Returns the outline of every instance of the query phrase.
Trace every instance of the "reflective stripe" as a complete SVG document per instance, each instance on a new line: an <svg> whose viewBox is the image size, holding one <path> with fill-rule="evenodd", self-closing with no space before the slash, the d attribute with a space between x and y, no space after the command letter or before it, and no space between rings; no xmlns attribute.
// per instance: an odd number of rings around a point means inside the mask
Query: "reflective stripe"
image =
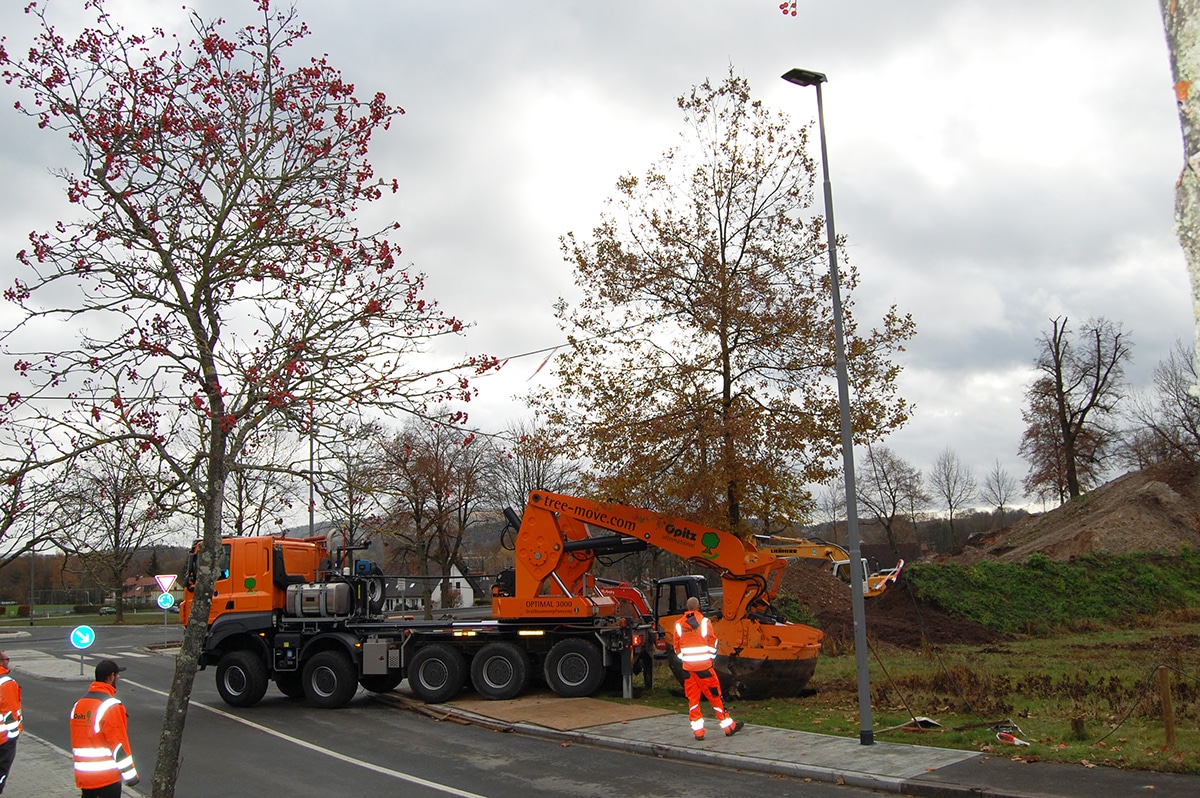
<svg viewBox="0 0 1200 798"><path fill-rule="evenodd" d="M82 757L111 757L112 753L109 749L101 747L81 747L73 749L73 754Z"/></svg>
<svg viewBox="0 0 1200 798"><path fill-rule="evenodd" d="M74 770L82 772L88 772L117 771L119 770L114 760L110 759L106 761L76 761Z"/></svg>
<svg viewBox="0 0 1200 798"><path fill-rule="evenodd" d="M93 727L94 734L99 734L100 730L101 721L107 710L113 706L122 704L120 700L114 697L102 701L96 711L95 719Z"/></svg>

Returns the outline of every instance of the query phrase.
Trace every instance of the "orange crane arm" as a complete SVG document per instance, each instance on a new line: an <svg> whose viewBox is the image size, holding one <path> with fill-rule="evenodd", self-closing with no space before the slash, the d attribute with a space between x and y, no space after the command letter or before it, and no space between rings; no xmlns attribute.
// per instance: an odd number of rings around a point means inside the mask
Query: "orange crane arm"
<svg viewBox="0 0 1200 798"><path fill-rule="evenodd" d="M524 617L541 614L552 606L557 612L569 608L577 615L610 614L613 610L605 605L605 597L591 594L579 581L590 568L595 553L634 551L650 546L676 554L688 561L717 571L722 576L724 596L721 615L728 619L743 618L759 604L766 604L774 597L786 561L729 533L631 506L535 490L529 497L516 539L515 586L513 597L495 597L493 607L496 617ZM587 526L608 530L613 535L596 537L588 536Z"/></svg>

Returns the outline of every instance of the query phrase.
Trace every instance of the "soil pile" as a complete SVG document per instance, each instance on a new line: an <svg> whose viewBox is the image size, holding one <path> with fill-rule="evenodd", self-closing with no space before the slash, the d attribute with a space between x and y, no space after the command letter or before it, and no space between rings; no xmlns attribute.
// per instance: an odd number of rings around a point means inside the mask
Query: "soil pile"
<svg viewBox="0 0 1200 798"><path fill-rule="evenodd" d="M987 644L1004 638L1003 634L975 622L950 616L934 605L917 601L901 573L900 580L879 596L864 599L867 635L870 642L880 642L902 647L918 648L927 643L932 645L955 644ZM825 649L833 651L843 651L852 649L854 633L850 588L826 570L806 560L794 560L786 568L781 584L781 590L796 596L805 603L825 634Z"/></svg>
<svg viewBox="0 0 1200 798"><path fill-rule="evenodd" d="M1033 552L1042 552L1053 560L1066 561L1083 554L1094 553L1124 554L1149 551L1176 552L1185 547L1200 551L1200 464L1165 463L1125 475L1084 495L1077 500L1040 515L1028 517L1006 529L971 539L961 552L946 559L968 565L985 559L1023 564Z"/></svg>

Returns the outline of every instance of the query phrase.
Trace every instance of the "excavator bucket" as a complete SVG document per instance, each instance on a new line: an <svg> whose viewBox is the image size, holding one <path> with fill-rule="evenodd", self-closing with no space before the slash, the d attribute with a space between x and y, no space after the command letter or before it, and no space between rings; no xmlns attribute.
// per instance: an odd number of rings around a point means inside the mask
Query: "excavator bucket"
<svg viewBox="0 0 1200 798"><path fill-rule="evenodd" d="M823 636L820 630L801 624L768 624L749 619L728 620L720 619L713 622L718 639L718 652L713 663L725 696L751 700L778 697L795 697L801 695L814 674ZM671 669L682 684L685 675L678 658L671 656ZM674 619L663 619L662 627L670 639L674 626Z"/></svg>
<svg viewBox="0 0 1200 798"><path fill-rule="evenodd" d="M724 697L750 700L797 697L802 694L815 672L816 658L802 659L752 659L738 656L730 657L717 655L714 664ZM678 658L671 657L671 670L681 685L686 677Z"/></svg>

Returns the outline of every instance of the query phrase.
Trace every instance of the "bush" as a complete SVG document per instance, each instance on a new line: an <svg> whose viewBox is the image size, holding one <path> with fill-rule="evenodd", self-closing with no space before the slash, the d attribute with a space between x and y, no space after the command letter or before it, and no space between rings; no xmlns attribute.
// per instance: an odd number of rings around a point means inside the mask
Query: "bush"
<svg viewBox="0 0 1200 798"><path fill-rule="evenodd" d="M792 594L785 592L780 592L775 598L773 604L776 611L783 615L786 620L819 628L818 620L812 615L807 604Z"/></svg>

